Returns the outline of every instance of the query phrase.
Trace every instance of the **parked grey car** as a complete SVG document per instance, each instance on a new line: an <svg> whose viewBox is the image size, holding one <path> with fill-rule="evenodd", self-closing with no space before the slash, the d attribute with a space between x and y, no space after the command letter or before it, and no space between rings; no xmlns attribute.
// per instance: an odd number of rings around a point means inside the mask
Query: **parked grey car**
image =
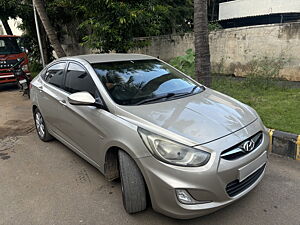
<svg viewBox="0 0 300 225"><path fill-rule="evenodd" d="M31 84L32 109L38 135L42 141L49 141L55 138L67 146L102 172L109 181L120 177L124 208L129 213L135 213L144 210L150 202L153 209L171 217L183 219L196 217L213 212L231 203L245 195L259 183L265 172L269 139L268 133L260 118L252 108L232 98L204 86L198 83L186 75L160 60L150 56L134 54L98 54L69 57L56 60L43 69Z"/></svg>

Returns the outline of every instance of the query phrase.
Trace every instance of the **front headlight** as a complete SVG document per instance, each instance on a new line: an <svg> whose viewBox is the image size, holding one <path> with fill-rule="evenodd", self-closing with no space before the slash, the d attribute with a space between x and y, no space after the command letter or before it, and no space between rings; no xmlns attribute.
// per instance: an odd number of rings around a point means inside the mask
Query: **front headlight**
<svg viewBox="0 0 300 225"><path fill-rule="evenodd" d="M163 137L150 132L142 128L138 128L138 131L142 139L146 146L153 155L158 159L164 162L175 165L181 166L192 167L196 167L205 165L209 161L210 157L210 153L200 150L175 142Z"/></svg>
<svg viewBox="0 0 300 225"><path fill-rule="evenodd" d="M22 70L24 71L28 71L29 70L28 65L29 64L26 64L22 66Z"/></svg>

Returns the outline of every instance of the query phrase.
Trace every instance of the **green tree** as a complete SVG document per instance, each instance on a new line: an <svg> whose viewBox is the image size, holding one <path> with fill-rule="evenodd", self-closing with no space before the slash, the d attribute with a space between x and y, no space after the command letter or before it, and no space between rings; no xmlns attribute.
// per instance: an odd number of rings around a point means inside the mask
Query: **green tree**
<svg viewBox="0 0 300 225"><path fill-rule="evenodd" d="M69 0L63 0L69 10L73 12L75 18L83 18L80 22L80 34L84 34L82 41L83 44L91 48L98 49L103 52L108 52L112 51L121 52L127 52L131 49L137 47L142 47L150 43L146 41L134 39L137 37L153 36L178 32L186 32L192 30L191 23L193 16L193 5L192 0L164 0L166 1L156 0L145 1L141 0L129 0L125 1L121 0L77 0L73 1Z"/></svg>
<svg viewBox="0 0 300 225"><path fill-rule="evenodd" d="M140 47L145 45L146 41L135 40L134 37L155 35L159 35L162 28L162 24L163 16L168 13L168 8L153 1L133 0L129 1L97 0L98 1L90 0L86 0L85 3L80 6L79 10L84 11L84 20L79 27L87 34L83 38L83 43L89 47L99 49L103 52L108 52L114 50L117 52L125 52L134 47Z"/></svg>
<svg viewBox="0 0 300 225"><path fill-rule="evenodd" d="M18 14L18 11L20 2L16 0L0 0L0 19L2 22L5 30L8 35L12 35L13 34L9 25L7 21L8 21L9 18L16 18Z"/></svg>

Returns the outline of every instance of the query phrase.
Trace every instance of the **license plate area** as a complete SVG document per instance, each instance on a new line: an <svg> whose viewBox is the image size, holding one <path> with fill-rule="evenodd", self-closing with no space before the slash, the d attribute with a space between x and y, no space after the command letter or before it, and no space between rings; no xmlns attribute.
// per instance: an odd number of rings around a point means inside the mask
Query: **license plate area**
<svg viewBox="0 0 300 225"><path fill-rule="evenodd" d="M263 154L253 161L248 164L244 166L239 169L238 168L239 173L239 177L238 178L240 182L241 182L247 178L248 177L255 172L265 164L267 160L267 154L266 150Z"/></svg>

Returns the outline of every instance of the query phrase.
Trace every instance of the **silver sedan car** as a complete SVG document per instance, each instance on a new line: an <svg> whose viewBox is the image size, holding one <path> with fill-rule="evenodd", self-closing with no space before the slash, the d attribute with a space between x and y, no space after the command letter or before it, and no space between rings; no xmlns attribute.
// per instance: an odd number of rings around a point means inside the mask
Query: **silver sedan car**
<svg viewBox="0 0 300 225"><path fill-rule="evenodd" d="M250 107L232 98L204 86L159 59L145 55L131 54L98 54L68 57L56 60L43 69L31 84L32 109L38 136L43 141L49 141L56 138L94 166L110 181L120 177L124 208L129 213L135 213L145 209L150 203L154 210L171 217L183 219L198 217L215 211L239 199L255 187L261 180L265 172L269 139L268 132L257 113Z"/></svg>

